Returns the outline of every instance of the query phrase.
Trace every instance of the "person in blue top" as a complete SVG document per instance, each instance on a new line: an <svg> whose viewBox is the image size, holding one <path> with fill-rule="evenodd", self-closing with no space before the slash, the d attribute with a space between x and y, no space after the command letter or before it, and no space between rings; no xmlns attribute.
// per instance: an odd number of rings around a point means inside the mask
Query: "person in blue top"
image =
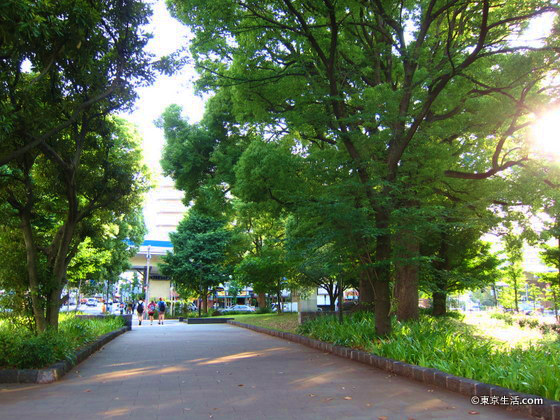
<svg viewBox="0 0 560 420"><path fill-rule="evenodd" d="M160 296L158 303L157 304L158 308L158 312L159 316L158 319L158 324L163 325L164 321L165 314L166 308L166 304Z"/></svg>

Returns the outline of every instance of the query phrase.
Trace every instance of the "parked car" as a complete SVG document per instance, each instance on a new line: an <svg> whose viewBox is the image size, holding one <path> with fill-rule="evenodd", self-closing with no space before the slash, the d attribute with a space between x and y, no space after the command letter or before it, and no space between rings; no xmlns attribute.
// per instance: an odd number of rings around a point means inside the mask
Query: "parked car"
<svg viewBox="0 0 560 420"><path fill-rule="evenodd" d="M86 302L86 306L97 306L98 302L97 300L93 298L88 298Z"/></svg>
<svg viewBox="0 0 560 420"><path fill-rule="evenodd" d="M221 310L222 313L233 312L245 312L252 313L256 310L252 307L247 305L235 305Z"/></svg>

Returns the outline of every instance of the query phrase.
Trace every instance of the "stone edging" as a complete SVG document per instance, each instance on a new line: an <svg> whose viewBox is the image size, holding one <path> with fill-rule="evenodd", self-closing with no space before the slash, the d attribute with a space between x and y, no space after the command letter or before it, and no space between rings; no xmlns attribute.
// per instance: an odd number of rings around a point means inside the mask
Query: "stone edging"
<svg viewBox="0 0 560 420"><path fill-rule="evenodd" d="M505 397L509 400L514 397L520 400L524 398L542 398L537 396L518 392L506 388L452 375L437 369L418 366L375 355L367 352L324 342L296 334L274 330L249 324L241 323L237 321L228 321L229 324L253 330L262 333L278 337L322 351L359 362L384 370L393 374L406 377L430 385L436 386L471 397ZM516 405L500 406L512 411L517 411L546 420L560 420L560 401L543 399L543 405Z"/></svg>
<svg viewBox="0 0 560 420"><path fill-rule="evenodd" d="M0 383L32 383L45 384L54 382L60 379L76 365L82 362L109 342L118 336L131 329L125 326L121 328L100 336L98 339L79 350L75 354L75 362L67 361L58 362L44 369L0 369Z"/></svg>
<svg viewBox="0 0 560 420"><path fill-rule="evenodd" d="M180 322L185 322L188 324L209 324L226 323L230 320L233 320L233 318L213 317L207 317L203 318L187 318L179 319Z"/></svg>

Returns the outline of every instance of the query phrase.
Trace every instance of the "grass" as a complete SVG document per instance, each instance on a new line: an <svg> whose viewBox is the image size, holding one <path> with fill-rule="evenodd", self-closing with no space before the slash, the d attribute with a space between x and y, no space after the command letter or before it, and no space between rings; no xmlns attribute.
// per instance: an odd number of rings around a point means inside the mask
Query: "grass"
<svg viewBox="0 0 560 420"><path fill-rule="evenodd" d="M514 322L508 322L508 318L517 319L513 316L506 317L494 316L497 314L485 312L478 312L474 313L466 313L464 320L465 324L469 325L475 328L475 334L484 339L492 339L497 341L510 348L515 348L517 347L526 348L543 345L547 343L555 343L558 339L558 333L554 332L543 333L540 329L532 327L528 324L523 327ZM521 319L521 317L516 318Z"/></svg>
<svg viewBox="0 0 560 420"><path fill-rule="evenodd" d="M62 360L73 360L76 350L100 336L124 326L123 318L117 317L107 317L103 319L84 319L78 318L73 314L61 314L58 331L49 330L37 335L30 330L6 321L0 322L0 368L43 368Z"/></svg>
<svg viewBox="0 0 560 420"><path fill-rule="evenodd" d="M447 318L439 319L424 317L417 321L404 323L394 322L393 331L389 337L382 339L376 338L374 331L374 320L372 314L358 313L346 318L343 324L338 323L333 317L322 317L306 323L298 328L299 333L324 341L364 350L382 356L426 367L436 368L454 375L465 377L556 400L560 399L560 344L556 341L542 340L524 342L523 345L512 346L508 343L488 336L488 334L461 320Z"/></svg>
<svg viewBox="0 0 560 420"><path fill-rule="evenodd" d="M283 313L279 314L275 313L270 314L240 314L231 316L236 321L258 326L280 331L295 333L298 327L298 313Z"/></svg>

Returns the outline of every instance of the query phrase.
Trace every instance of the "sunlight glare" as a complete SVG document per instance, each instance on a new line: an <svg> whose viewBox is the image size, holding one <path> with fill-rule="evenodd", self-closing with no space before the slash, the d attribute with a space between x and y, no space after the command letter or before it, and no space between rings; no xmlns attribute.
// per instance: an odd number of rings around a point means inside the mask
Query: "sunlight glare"
<svg viewBox="0 0 560 420"><path fill-rule="evenodd" d="M533 127L532 134L534 144L539 152L553 157L560 160L560 107L545 114L537 120Z"/></svg>

